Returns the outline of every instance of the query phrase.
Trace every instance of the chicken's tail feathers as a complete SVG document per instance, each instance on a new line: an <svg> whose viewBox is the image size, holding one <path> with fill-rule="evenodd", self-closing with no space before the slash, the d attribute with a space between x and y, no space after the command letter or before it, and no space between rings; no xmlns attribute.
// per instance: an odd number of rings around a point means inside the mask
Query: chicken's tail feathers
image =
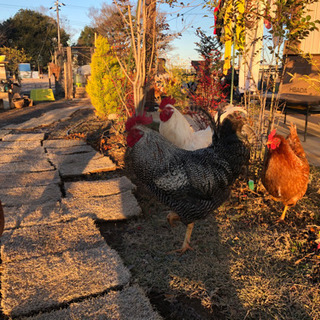
<svg viewBox="0 0 320 320"><path fill-rule="evenodd" d="M256 133L252 127L247 123L245 123L242 128L241 133L241 135L245 137L247 141L251 144L255 143L257 139L257 137Z"/></svg>
<svg viewBox="0 0 320 320"><path fill-rule="evenodd" d="M231 104L230 104L223 107L223 110L219 109L221 113L220 115L220 119L221 123L230 115L236 112L243 113L241 114L247 115L247 111L243 108L238 106L235 106ZM218 120L218 116L219 112L217 112L217 113L214 120L216 121Z"/></svg>
<svg viewBox="0 0 320 320"><path fill-rule="evenodd" d="M289 127L290 131L290 135L291 134L297 135L296 123L295 125L292 121L290 124L290 129Z"/></svg>
<svg viewBox="0 0 320 320"><path fill-rule="evenodd" d="M290 133L287 138L287 140L289 143L292 149L298 157L306 159L305 158L306 156L302 145L298 135L297 133L296 126L295 124L291 123L290 126Z"/></svg>
<svg viewBox="0 0 320 320"><path fill-rule="evenodd" d="M296 126L295 124L291 122L289 128L290 132L288 136L287 135L287 139L292 141L296 140L300 140L299 139L297 132Z"/></svg>
<svg viewBox="0 0 320 320"><path fill-rule="evenodd" d="M241 140L247 144L251 144L254 143L257 137L247 118L241 116L236 112L232 112L222 119L223 121L219 120L219 116L222 118L223 113L221 116L218 113L218 119L216 129L217 127L217 134L212 139L223 139L229 136L233 135L237 135Z"/></svg>

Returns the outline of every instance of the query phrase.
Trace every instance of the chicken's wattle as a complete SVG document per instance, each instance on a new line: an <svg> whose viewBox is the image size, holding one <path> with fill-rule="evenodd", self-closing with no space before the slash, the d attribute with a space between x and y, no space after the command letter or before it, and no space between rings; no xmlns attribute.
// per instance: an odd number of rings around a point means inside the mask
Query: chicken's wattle
<svg viewBox="0 0 320 320"><path fill-rule="evenodd" d="M161 111L160 116L160 120L164 122L168 121L172 116L174 111L173 108L169 107L166 107Z"/></svg>
<svg viewBox="0 0 320 320"><path fill-rule="evenodd" d="M143 135L141 131L137 129L132 129L129 133L127 137L127 145L132 148L141 138Z"/></svg>

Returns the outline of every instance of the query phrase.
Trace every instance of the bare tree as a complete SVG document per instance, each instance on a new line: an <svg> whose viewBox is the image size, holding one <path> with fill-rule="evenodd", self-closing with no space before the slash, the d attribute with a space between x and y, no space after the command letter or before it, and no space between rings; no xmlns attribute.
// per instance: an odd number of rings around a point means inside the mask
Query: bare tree
<svg viewBox="0 0 320 320"><path fill-rule="evenodd" d="M111 5L103 3L100 12L96 9L91 9L90 14L94 22L94 26L97 33L107 38L110 45L119 49L124 48L128 48L130 45L130 34L128 26L124 25L122 15L127 16L125 5L125 3L120 3L119 6L121 9L122 14L120 14L119 10L115 4ZM129 5L129 3L126 4Z"/></svg>
<svg viewBox="0 0 320 320"><path fill-rule="evenodd" d="M142 112L146 101L146 95L152 84L156 67L156 61L160 52L166 50L174 36L168 33L169 28L164 16L159 13L157 9L157 0L138 0L133 4L125 0L114 0L112 5L103 4L100 11L92 9L90 14L94 22L94 26L98 33L107 38L118 61L121 67L133 89L136 112Z"/></svg>

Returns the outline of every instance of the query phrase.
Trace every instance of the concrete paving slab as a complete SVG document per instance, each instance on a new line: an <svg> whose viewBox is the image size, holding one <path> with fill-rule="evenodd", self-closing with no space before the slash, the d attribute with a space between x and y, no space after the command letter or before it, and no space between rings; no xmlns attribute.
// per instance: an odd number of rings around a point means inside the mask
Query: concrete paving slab
<svg viewBox="0 0 320 320"><path fill-rule="evenodd" d="M33 161L31 160L32 161L28 161L12 162L0 163L0 173L6 173L13 172L11 173L23 172L21 173L30 172L35 172L50 171L55 169L50 163L48 160Z"/></svg>
<svg viewBox="0 0 320 320"><path fill-rule="evenodd" d="M95 151L91 146L87 145L79 145L75 146L71 146L67 148L46 148L46 150L48 154L61 155L78 154L91 152Z"/></svg>
<svg viewBox="0 0 320 320"><path fill-rule="evenodd" d="M2 148L11 149L17 149L28 150L33 149L39 147L41 147L41 141L23 141L19 140L17 141L0 141L0 150L4 149Z"/></svg>
<svg viewBox="0 0 320 320"><path fill-rule="evenodd" d="M9 134L5 135L2 139L4 141L40 141L44 140L45 133L22 133L20 134Z"/></svg>
<svg viewBox="0 0 320 320"><path fill-rule="evenodd" d="M57 167L62 177L69 177L76 176L93 173L113 171L116 170L116 165L109 157L101 155L92 157L92 153L87 156L87 154L81 154L80 158L78 154L70 155L64 159L62 163L55 164L57 163L53 162Z"/></svg>
<svg viewBox="0 0 320 320"><path fill-rule="evenodd" d="M43 186L51 184L57 184L61 182L59 175L57 171L45 171L41 172L22 172L18 173L14 172L4 173L0 173L0 189L7 188L12 188L32 186Z"/></svg>
<svg viewBox="0 0 320 320"><path fill-rule="evenodd" d="M8 134L10 132L8 130L4 130L0 129L0 140L2 140L4 136Z"/></svg>
<svg viewBox="0 0 320 320"><path fill-rule="evenodd" d="M0 162L1 163L20 162L32 162L34 163L38 161L44 161L48 162L48 155L44 153L38 154L32 152L32 153L25 152L22 152L18 153L1 153Z"/></svg>
<svg viewBox="0 0 320 320"><path fill-rule="evenodd" d="M28 204L43 204L50 201L58 201L61 197L61 192L59 187L55 184L50 184L46 186L34 186L15 188L0 189L0 198L2 202L3 206L18 206Z"/></svg>
<svg viewBox="0 0 320 320"><path fill-rule="evenodd" d="M53 320L62 319L66 320L79 319L93 320L100 319L109 319L126 320L130 319L135 320L158 320L162 319L158 313L153 310L148 299L146 297L142 289L137 286L134 286L123 289L122 291L112 291L107 294L89 299L76 303L72 303L68 308L41 314L31 317L21 319L24 320Z"/></svg>
<svg viewBox="0 0 320 320"><path fill-rule="evenodd" d="M83 146L87 145L85 141L81 140L77 140L69 139L71 140L61 139L57 139L53 140L44 140L43 143L43 147L46 148L54 148L52 149L61 148L68 148L78 146Z"/></svg>
<svg viewBox="0 0 320 320"><path fill-rule="evenodd" d="M67 119L75 112L80 109L89 108L88 106L74 106L70 107L52 110L43 114L42 116L35 118L33 118L27 121L20 124L11 124L7 126L6 126L2 129L15 129L19 130L26 129L33 129L35 128L47 126L53 123Z"/></svg>
<svg viewBox="0 0 320 320"><path fill-rule="evenodd" d="M104 245L104 240L96 226L93 219L89 218L83 218L68 222L46 225L41 225L10 230L6 230L1 237L1 254L2 262L5 263L38 257L65 251L70 250L80 251L81 250L86 250Z"/></svg>
<svg viewBox="0 0 320 320"><path fill-rule="evenodd" d="M55 223L63 221L67 221L76 216L72 216L62 207L60 201L50 201L43 204L26 204L19 206L12 206L3 208L5 217L5 230L14 228L30 226L42 224L46 224Z"/></svg>
<svg viewBox="0 0 320 320"><path fill-rule="evenodd" d="M17 317L59 306L81 297L82 298L91 295L100 294L107 290L126 285L130 278L130 273L124 266L117 252L105 245L83 251L68 251L55 255L50 255L13 262L7 263L3 263L3 272L1 276L1 288L2 296L1 305L4 314L10 317Z"/></svg>
<svg viewBox="0 0 320 320"><path fill-rule="evenodd" d="M52 163L58 166L62 164L72 163L76 163L78 164L82 163L86 164L87 163L91 160L95 160L100 159L105 157L104 155L94 150L91 151L86 153L70 154L65 154L61 155L53 154L52 153L48 154L48 157Z"/></svg>
<svg viewBox="0 0 320 320"><path fill-rule="evenodd" d="M122 177L113 179L105 180L91 181L87 181L69 182L64 184L66 193L66 197L86 198L107 196L135 189L136 187L127 177L123 176Z"/></svg>
<svg viewBox="0 0 320 320"><path fill-rule="evenodd" d="M22 148L12 148L0 147L0 153L2 157L2 154L17 154L21 155L26 154L32 155L45 154L45 150L42 146L38 146L30 149Z"/></svg>
<svg viewBox="0 0 320 320"><path fill-rule="evenodd" d="M141 209L136 199L133 195L131 191L128 191L118 194L105 197L91 198L66 198L62 199L62 205L66 208L68 213L77 217L81 217L88 216L94 219L115 220L120 220L127 219L140 214L141 213Z"/></svg>

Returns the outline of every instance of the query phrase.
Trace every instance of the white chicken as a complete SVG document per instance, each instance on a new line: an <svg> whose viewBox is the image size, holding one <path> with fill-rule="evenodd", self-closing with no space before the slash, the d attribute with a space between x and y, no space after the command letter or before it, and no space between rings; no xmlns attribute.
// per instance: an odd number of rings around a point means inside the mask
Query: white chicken
<svg viewBox="0 0 320 320"><path fill-rule="evenodd" d="M213 132L209 125L205 130L194 131L191 126L183 114L180 113L173 105L175 102L175 100L171 98L166 98L161 101L160 107L161 111L160 116L160 122L159 131L161 135L174 144L178 147L183 149L192 151L195 150L208 147L212 142L212 138Z"/></svg>
<svg viewBox="0 0 320 320"><path fill-rule="evenodd" d="M161 111L160 116L160 122L159 131L161 135L174 144L180 148L187 150L193 151L199 149L208 147L212 143L213 129L209 126L205 129L196 131L192 128L185 116L182 114L174 107L175 99L167 97L162 100L159 107ZM240 107L235 107L230 105L225 108L224 113L221 115L220 120L221 124L225 118L230 114L234 112L240 112L246 114L246 111ZM215 119L216 123L217 121L218 112Z"/></svg>

